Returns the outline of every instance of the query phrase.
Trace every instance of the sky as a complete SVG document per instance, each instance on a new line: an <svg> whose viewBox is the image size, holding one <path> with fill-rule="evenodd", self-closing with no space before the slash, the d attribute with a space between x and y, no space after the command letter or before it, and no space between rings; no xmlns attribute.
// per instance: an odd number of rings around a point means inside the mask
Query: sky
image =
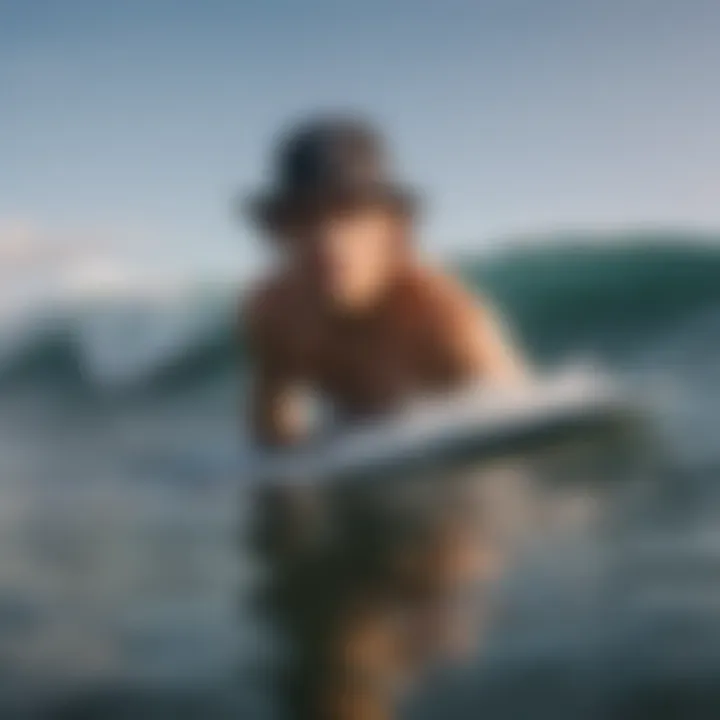
<svg viewBox="0 0 720 720"><path fill-rule="evenodd" d="M232 213L232 202L268 182L268 154L274 136L291 121L320 110L358 111L378 122L392 141L401 174L428 198L422 236L431 252L446 253L483 247L512 234L568 228L624 227L642 225L720 228L720 4L715 0L188 0L0 0L0 245L40 247L68 243L85 251L104 251L150 266L195 268L256 267L264 250L251 229Z"/></svg>

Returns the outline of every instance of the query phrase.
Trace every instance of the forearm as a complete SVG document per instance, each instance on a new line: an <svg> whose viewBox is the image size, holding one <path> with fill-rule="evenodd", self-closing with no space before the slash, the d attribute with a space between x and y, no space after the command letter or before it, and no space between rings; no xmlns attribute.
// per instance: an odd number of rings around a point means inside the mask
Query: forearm
<svg viewBox="0 0 720 720"><path fill-rule="evenodd" d="M254 380L248 400L248 423L250 435L254 443L262 446L282 448L297 445L308 435L308 420L304 405L300 398L289 383L264 375L259 375Z"/></svg>

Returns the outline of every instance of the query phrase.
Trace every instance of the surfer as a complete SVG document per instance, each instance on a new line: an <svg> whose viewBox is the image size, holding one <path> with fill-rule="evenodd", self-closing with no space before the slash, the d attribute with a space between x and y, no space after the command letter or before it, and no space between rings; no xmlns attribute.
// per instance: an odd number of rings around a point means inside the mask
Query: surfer
<svg viewBox="0 0 720 720"><path fill-rule="evenodd" d="M477 379L495 383L516 383L524 374L523 363L490 305L464 290L456 280L422 262L415 240L418 200L414 193L391 177L386 145L373 127L353 118L333 117L311 120L284 136L277 149L274 187L250 200L248 209L257 227L266 235L279 258L278 266L249 294L241 316L253 363L249 425L257 443L280 448L306 441L312 432L304 401L308 389L328 401L342 420L386 414L416 396L442 393ZM417 607L431 607L426 598L441 599L479 557L466 558L460 523L441 523L424 538L424 560L413 559L411 572L385 556L372 571L345 583L341 570L333 577L326 566L314 574L300 559L300 533L294 534L305 515L302 497L294 496L287 501L286 514L278 523L286 544L275 538L277 564L285 568L284 589L285 618L303 616L304 629L294 631L313 647L314 666L295 705L302 717L349 719L386 717L390 711L387 689L422 653L417 645L433 624L427 612L404 639L388 619L397 605L397 587L414 587ZM300 601L313 577L323 587L325 602ZM312 604L322 617L309 638L307 628Z"/></svg>
<svg viewBox="0 0 720 720"><path fill-rule="evenodd" d="M308 387L321 393L344 415L354 416L387 411L413 394L443 391L475 378L496 382L515 381L522 372L518 354L512 349L497 318L486 305L460 287L455 280L421 263L413 234L418 201L412 193L388 177L386 154L374 130L356 120L317 120L300 128L281 141L277 159L277 187L250 202L250 212L282 259L281 266L252 293L243 314L255 367L252 426L260 442L285 445L306 438L300 391Z"/></svg>

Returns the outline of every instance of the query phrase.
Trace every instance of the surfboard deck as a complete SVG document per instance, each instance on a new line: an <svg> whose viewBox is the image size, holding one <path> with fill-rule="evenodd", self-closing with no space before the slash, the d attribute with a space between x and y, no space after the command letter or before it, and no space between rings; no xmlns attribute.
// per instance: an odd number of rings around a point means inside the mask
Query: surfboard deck
<svg viewBox="0 0 720 720"><path fill-rule="evenodd" d="M444 398L420 401L380 421L365 423L311 447L278 452L255 452L252 465L256 481L294 484L364 480L395 474L446 468L483 461L509 454L519 454L554 444L621 432L635 425L641 413L637 400L608 376L597 371L569 369L513 390L472 387Z"/></svg>

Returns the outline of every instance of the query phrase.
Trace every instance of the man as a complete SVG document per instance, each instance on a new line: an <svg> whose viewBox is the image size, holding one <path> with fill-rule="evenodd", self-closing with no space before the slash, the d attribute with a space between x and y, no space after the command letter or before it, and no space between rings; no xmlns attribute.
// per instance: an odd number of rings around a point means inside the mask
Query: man
<svg viewBox="0 0 720 720"><path fill-rule="evenodd" d="M282 139L277 156L275 187L250 202L250 213L279 256L278 268L250 295L243 317L254 366L250 426L257 442L271 446L286 446L305 441L312 432L303 400L308 389L330 402L338 422L384 413L419 395L442 393L472 381L514 383L523 376L523 365L489 306L469 294L450 277L423 264L414 241L418 201L409 190L392 180L385 147L374 128L351 118L321 118L304 124ZM451 524L444 531L432 531L408 553L415 556L411 572L389 552L360 580L349 581L334 596L334 607L320 611L325 642L298 631L306 646L322 647L308 663L321 668L305 687L305 711L307 718L385 718L391 705L381 685L391 684L420 650L389 627L390 607L397 605L383 584L435 587L415 595L437 598L477 561L477 555L463 553L460 526ZM314 574L298 560L300 540L290 532L302 513L303 497L292 497L286 524L285 549L275 556L285 571L284 597L286 618L302 616L305 632L311 599L303 605L298 599ZM416 622L412 634L415 644L422 635ZM330 577L326 566L317 576Z"/></svg>
<svg viewBox="0 0 720 720"><path fill-rule="evenodd" d="M310 388L320 392L346 417L386 411L413 394L442 391L475 378L496 382L514 381L521 372L521 365L488 307L478 303L451 278L421 264L413 238L416 198L386 177L386 160L380 140L363 124L344 119L310 122L282 142L277 164L279 187L251 203L251 213L283 259L279 270L253 293L244 314L256 370L253 400L253 426L261 442L285 445L302 439L307 431L295 391Z"/></svg>

